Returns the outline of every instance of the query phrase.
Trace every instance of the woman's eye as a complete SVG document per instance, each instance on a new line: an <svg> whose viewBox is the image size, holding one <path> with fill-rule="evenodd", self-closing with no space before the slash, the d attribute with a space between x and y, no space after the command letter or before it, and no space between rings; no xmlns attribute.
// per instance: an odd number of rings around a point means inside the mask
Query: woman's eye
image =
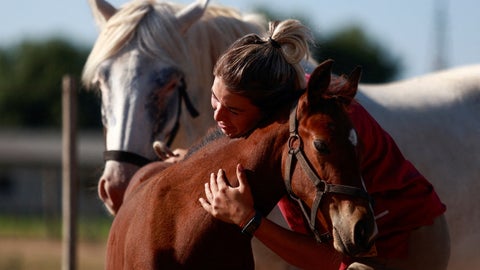
<svg viewBox="0 0 480 270"><path fill-rule="evenodd" d="M232 113L233 115L237 115L240 113L238 111L233 109L229 109L230 113Z"/></svg>
<svg viewBox="0 0 480 270"><path fill-rule="evenodd" d="M321 140L314 140L313 142L314 146L318 152L325 155L330 153L327 143Z"/></svg>

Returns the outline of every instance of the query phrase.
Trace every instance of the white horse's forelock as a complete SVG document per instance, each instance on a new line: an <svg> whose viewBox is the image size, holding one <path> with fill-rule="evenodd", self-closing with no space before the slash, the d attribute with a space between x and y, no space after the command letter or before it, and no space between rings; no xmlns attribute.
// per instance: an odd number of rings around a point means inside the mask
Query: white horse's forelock
<svg viewBox="0 0 480 270"><path fill-rule="evenodd" d="M96 73L101 63L117 54L131 42L138 42L138 47L141 52L170 65L178 67L186 73L195 72L205 73L196 75L211 77L211 69L205 67L205 63L210 62L212 66L217 59L211 59L211 55L220 55L226 47L239 37L239 33L251 32L258 33L265 31L266 22L262 17L251 14L244 17L234 9L225 7L213 6L208 8L201 20L208 24L201 27L195 24L191 28L188 34L179 32L175 14L185 6L180 4L163 2L157 3L147 0L142 1L132 1L126 4L110 19L102 30L88 58L83 70L82 81L88 88L92 87L96 77ZM191 53L192 48L198 50L202 48L209 48L207 53ZM191 59L202 57L205 59ZM244 24L245 20L250 24Z"/></svg>
<svg viewBox="0 0 480 270"><path fill-rule="evenodd" d="M176 58L186 60L186 50L183 43L183 39L177 29L175 13L182 5L162 3L152 3L152 1L144 0L146 1L133 1L126 4L110 19L102 30L89 56L85 65L82 80L85 85L90 87L95 78L96 72L101 63L118 53L131 42L138 42L138 47L142 53L168 63L172 61L165 55L175 55ZM181 61L182 64L187 61Z"/></svg>

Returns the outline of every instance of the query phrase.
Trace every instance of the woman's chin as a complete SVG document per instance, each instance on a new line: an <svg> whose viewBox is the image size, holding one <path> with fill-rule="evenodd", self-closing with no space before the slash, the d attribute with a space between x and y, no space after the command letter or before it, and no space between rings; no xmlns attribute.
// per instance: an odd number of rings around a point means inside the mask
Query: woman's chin
<svg viewBox="0 0 480 270"><path fill-rule="evenodd" d="M237 137L237 135L235 131L231 129L224 127L220 127L219 125L220 130L227 136L231 138L233 138Z"/></svg>

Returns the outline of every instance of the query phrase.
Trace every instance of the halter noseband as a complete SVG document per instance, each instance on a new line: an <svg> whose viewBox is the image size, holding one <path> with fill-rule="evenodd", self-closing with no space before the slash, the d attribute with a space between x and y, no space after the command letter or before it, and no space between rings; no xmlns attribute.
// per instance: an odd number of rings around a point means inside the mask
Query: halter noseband
<svg viewBox="0 0 480 270"><path fill-rule="evenodd" d="M288 140L288 145L289 147L287 161L285 168L285 183L287 191L291 198L295 200L299 205L305 217L309 224L310 229L314 235L317 242L326 242L332 239L331 233L327 232L321 235L319 232L316 225L317 219L317 213L324 195L328 193L342 194L357 197L363 198L370 201L370 197L367 192L363 189L351 186L332 184L327 183L325 180L319 178L310 164L303 151L303 143L298 131L297 111L298 103L298 98L293 105L290 113L289 122L289 126L290 136ZM312 182L316 188L316 195L309 214L304 203L294 194L291 183L294 167L294 159L298 160L301 167Z"/></svg>
<svg viewBox="0 0 480 270"><path fill-rule="evenodd" d="M190 99L186 90L187 86L183 78L182 83L179 89L179 101L175 124L170 134L168 135L167 146L171 147L170 146L175 138L179 129L182 104L181 105L182 100L184 101L187 109L191 116L195 118L199 116L199 112L195 108L193 104ZM147 164L155 161L156 160L151 160L141 155L137 154L133 152L121 150L105 150L104 153L104 161L108 161L110 160L129 163L141 167L147 165Z"/></svg>

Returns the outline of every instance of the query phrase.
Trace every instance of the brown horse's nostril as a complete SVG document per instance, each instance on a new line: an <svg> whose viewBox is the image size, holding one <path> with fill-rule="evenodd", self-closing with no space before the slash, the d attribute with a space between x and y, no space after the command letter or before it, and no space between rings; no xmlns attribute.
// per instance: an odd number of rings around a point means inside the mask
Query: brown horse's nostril
<svg viewBox="0 0 480 270"><path fill-rule="evenodd" d="M363 219L363 220L358 221L354 229L354 237L355 245L362 251L360 252L368 251L371 247L373 243L373 241L371 241L371 234L373 233L373 229L369 227L369 222Z"/></svg>

